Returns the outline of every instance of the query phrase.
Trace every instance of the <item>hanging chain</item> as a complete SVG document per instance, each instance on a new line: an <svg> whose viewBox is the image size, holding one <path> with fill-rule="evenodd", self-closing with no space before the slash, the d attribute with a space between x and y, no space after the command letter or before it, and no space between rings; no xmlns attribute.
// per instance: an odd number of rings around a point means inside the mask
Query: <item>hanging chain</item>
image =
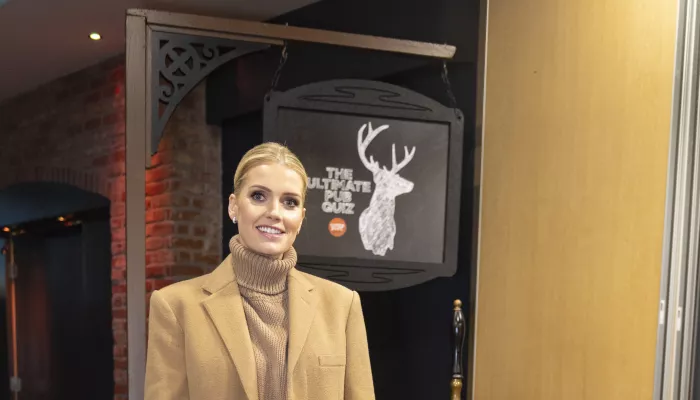
<svg viewBox="0 0 700 400"><path fill-rule="evenodd" d="M282 49L280 58L279 63L275 72L273 78L271 85L270 92L274 91L276 88L283 68L286 63L288 56L287 46L287 42L285 41Z"/></svg>
<svg viewBox="0 0 700 400"><path fill-rule="evenodd" d="M447 93L450 103L450 107L453 108L458 118L460 118L460 116L457 110L458 110L457 102L453 92L451 83L449 79L449 75L446 61L443 61L442 75L442 79L445 84Z"/></svg>

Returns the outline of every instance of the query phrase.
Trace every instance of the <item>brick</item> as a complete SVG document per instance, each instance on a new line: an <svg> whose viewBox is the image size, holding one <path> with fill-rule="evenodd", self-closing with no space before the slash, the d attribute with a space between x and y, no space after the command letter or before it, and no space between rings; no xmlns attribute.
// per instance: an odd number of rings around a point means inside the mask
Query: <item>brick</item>
<svg viewBox="0 0 700 400"><path fill-rule="evenodd" d="M187 225L181 224L177 226L177 231L178 235L185 235L189 234L189 226Z"/></svg>
<svg viewBox="0 0 700 400"><path fill-rule="evenodd" d="M192 260L192 257L190 253L186 251L180 251L178 252L177 261L180 262L188 262Z"/></svg>
<svg viewBox="0 0 700 400"><path fill-rule="evenodd" d="M125 149L119 149L113 151L110 156L110 164L124 164L125 162Z"/></svg>
<svg viewBox="0 0 700 400"><path fill-rule="evenodd" d="M113 361L114 361L115 370L116 369L126 369L128 364L127 359L122 357L115 357Z"/></svg>
<svg viewBox="0 0 700 400"><path fill-rule="evenodd" d="M174 166L170 164L159 164L159 165L146 171L146 181L152 183L162 181L175 176L176 172Z"/></svg>
<svg viewBox="0 0 700 400"><path fill-rule="evenodd" d="M123 370L115 370L114 373L114 381L119 384L125 384L127 381L127 372Z"/></svg>
<svg viewBox="0 0 700 400"><path fill-rule="evenodd" d="M112 256L112 269L121 270L125 268L126 266L126 257L127 256L123 255Z"/></svg>
<svg viewBox="0 0 700 400"><path fill-rule="evenodd" d="M171 164L173 159L172 156L172 152L165 150L163 150L159 149L157 153L151 157L151 163L152 167L156 167L163 164Z"/></svg>
<svg viewBox="0 0 700 400"><path fill-rule="evenodd" d="M128 386L125 384L116 384L116 382L114 386L115 400L123 400L127 399L126 395L128 394Z"/></svg>
<svg viewBox="0 0 700 400"><path fill-rule="evenodd" d="M112 202L110 210L110 214L112 218L116 217L120 217L125 215L125 204L122 202Z"/></svg>
<svg viewBox="0 0 700 400"><path fill-rule="evenodd" d="M147 252L146 257L146 265L150 267L159 264L172 264L174 261L174 252L169 249L172 241L170 237L164 239L164 244L163 248L159 250L151 251Z"/></svg>
<svg viewBox="0 0 700 400"><path fill-rule="evenodd" d="M175 282L174 280L170 279L155 279L153 280L147 280L146 282L146 286L147 290L151 291L155 290L159 290L170 285L171 284Z"/></svg>
<svg viewBox="0 0 700 400"><path fill-rule="evenodd" d="M154 182L152 183L147 183L146 186L146 195L149 196L153 196L161 194L165 192L167 188L167 184L164 182Z"/></svg>
<svg viewBox="0 0 700 400"><path fill-rule="evenodd" d="M201 212L197 211L193 211L185 210L183 211L177 211L173 212L173 220L178 221L192 221L197 219L201 216Z"/></svg>
<svg viewBox="0 0 700 400"><path fill-rule="evenodd" d="M111 230L112 240L116 240L120 241L126 239L125 231L125 227L119 227L121 228L116 228Z"/></svg>
<svg viewBox="0 0 700 400"><path fill-rule="evenodd" d="M157 250L162 248L165 246L165 242L163 238L161 237L151 237L146 239L146 250Z"/></svg>
<svg viewBox="0 0 700 400"><path fill-rule="evenodd" d="M173 241L173 247L179 249L184 249L201 250L204 246L204 242L198 239L180 238L174 238Z"/></svg>
<svg viewBox="0 0 700 400"><path fill-rule="evenodd" d="M112 241L112 253L115 254L119 254L124 252L125 248L125 241L121 240L123 241Z"/></svg>
<svg viewBox="0 0 700 400"><path fill-rule="evenodd" d="M126 284L124 279L119 279L117 280L113 280L112 285L112 293L126 293Z"/></svg>
<svg viewBox="0 0 700 400"><path fill-rule="evenodd" d="M110 197L113 201L121 196L125 191L125 177L119 177L110 181Z"/></svg>
<svg viewBox="0 0 700 400"><path fill-rule="evenodd" d="M181 180L177 179L174 179L176 180L172 180L169 184L169 187L171 191L176 192L180 190L182 186L182 184Z"/></svg>
<svg viewBox="0 0 700 400"><path fill-rule="evenodd" d="M170 193L165 193L160 195L154 196L150 198L152 208L177 207L185 207L189 205L189 199L187 196Z"/></svg>
<svg viewBox="0 0 700 400"><path fill-rule="evenodd" d="M111 272L111 278L113 281L118 280L116 281L123 280L124 280L126 276L125 274L125 270L122 269L122 270L113 269Z"/></svg>
<svg viewBox="0 0 700 400"><path fill-rule="evenodd" d="M112 163L109 167L109 171L108 176L113 177L121 176L125 174L125 168L126 166L124 162L119 162L117 163Z"/></svg>
<svg viewBox="0 0 700 400"><path fill-rule="evenodd" d="M165 218L165 210L159 209L153 210L153 209L146 212L146 221L147 223L163 221Z"/></svg>
<svg viewBox="0 0 700 400"><path fill-rule="evenodd" d="M113 310L118 309L126 309L126 295L127 294L123 293L112 294L112 308Z"/></svg>
<svg viewBox="0 0 700 400"><path fill-rule="evenodd" d="M114 345L113 348L113 356L116 358L123 358L127 357L127 349L125 345Z"/></svg>
<svg viewBox="0 0 700 400"><path fill-rule="evenodd" d="M164 250L157 253L157 261L160 263L174 263L175 259L175 252L169 249L168 250ZM172 238L168 238L167 244L169 247L172 246Z"/></svg>
<svg viewBox="0 0 700 400"><path fill-rule="evenodd" d="M165 236L173 234L175 230L175 226L173 222L168 221L166 222L162 222L147 224L146 229L146 233L147 237L152 236Z"/></svg>
<svg viewBox="0 0 700 400"><path fill-rule="evenodd" d="M147 266L146 269L146 279L161 279L166 277L167 275L167 268L163 266L154 266L156 267Z"/></svg>
<svg viewBox="0 0 700 400"><path fill-rule="evenodd" d="M114 319L112 322L112 328L113 332L126 332L126 321L122 320L118 320Z"/></svg>
<svg viewBox="0 0 700 400"><path fill-rule="evenodd" d="M172 206L177 208L188 207L190 204L190 198L184 195L173 195L171 199Z"/></svg>
<svg viewBox="0 0 700 400"><path fill-rule="evenodd" d="M114 332L113 335L114 340L116 345L126 345L127 343L127 332L123 331L119 332ZM113 314L115 312L120 312L123 310L113 310Z"/></svg>
<svg viewBox="0 0 700 400"><path fill-rule="evenodd" d="M112 229L120 228L125 226L124 221L126 220L122 217L112 217L110 220L110 225Z"/></svg>

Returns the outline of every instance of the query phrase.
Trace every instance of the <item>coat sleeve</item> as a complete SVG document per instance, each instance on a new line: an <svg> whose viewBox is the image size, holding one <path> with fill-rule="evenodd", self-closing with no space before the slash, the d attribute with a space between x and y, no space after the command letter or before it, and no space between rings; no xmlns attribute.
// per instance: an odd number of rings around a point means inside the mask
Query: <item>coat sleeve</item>
<svg viewBox="0 0 700 400"><path fill-rule="evenodd" d="M183 330L171 308L161 293L154 291L150 299L149 332L145 384L145 400L185 400L189 399L187 378L185 369L184 338Z"/></svg>
<svg viewBox="0 0 700 400"><path fill-rule="evenodd" d="M374 400L375 398L366 331L360 298L358 292L353 292L353 297L346 327L346 367L344 400Z"/></svg>

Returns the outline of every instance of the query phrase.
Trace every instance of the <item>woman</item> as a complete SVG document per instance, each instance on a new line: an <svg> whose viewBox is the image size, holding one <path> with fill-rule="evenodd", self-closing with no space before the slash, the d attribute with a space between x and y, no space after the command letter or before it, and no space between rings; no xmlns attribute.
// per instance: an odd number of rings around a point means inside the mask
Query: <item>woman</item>
<svg viewBox="0 0 700 400"><path fill-rule="evenodd" d="M239 233L230 240L230 255L210 274L174 284L153 293L151 297L145 395L146 400L190 399L195 400L356 400L375 399L363 315L358 294L341 286L296 270L297 257L293 244L304 219L307 175L299 159L283 145L266 143L249 150L238 165L234 178L234 193L229 196L228 212L234 224L238 223Z"/></svg>

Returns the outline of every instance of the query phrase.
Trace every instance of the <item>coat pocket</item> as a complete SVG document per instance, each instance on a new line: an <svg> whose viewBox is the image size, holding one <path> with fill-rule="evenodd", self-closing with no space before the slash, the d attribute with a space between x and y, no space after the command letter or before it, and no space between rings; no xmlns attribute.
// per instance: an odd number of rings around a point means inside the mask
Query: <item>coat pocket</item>
<svg viewBox="0 0 700 400"><path fill-rule="evenodd" d="M309 400L313 399L334 400L342 400L344 391L344 382L345 376L346 358L345 354L334 354L330 355L322 355L318 356L318 362L319 366L317 370L317 384L312 385L319 395L309 396Z"/></svg>
<svg viewBox="0 0 700 400"><path fill-rule="evenodd" d="M318 356L319 364L321 366L331 367L332 366L344 367L346 364L346 356L343 354L339 355L322 355Z"/></svg>

